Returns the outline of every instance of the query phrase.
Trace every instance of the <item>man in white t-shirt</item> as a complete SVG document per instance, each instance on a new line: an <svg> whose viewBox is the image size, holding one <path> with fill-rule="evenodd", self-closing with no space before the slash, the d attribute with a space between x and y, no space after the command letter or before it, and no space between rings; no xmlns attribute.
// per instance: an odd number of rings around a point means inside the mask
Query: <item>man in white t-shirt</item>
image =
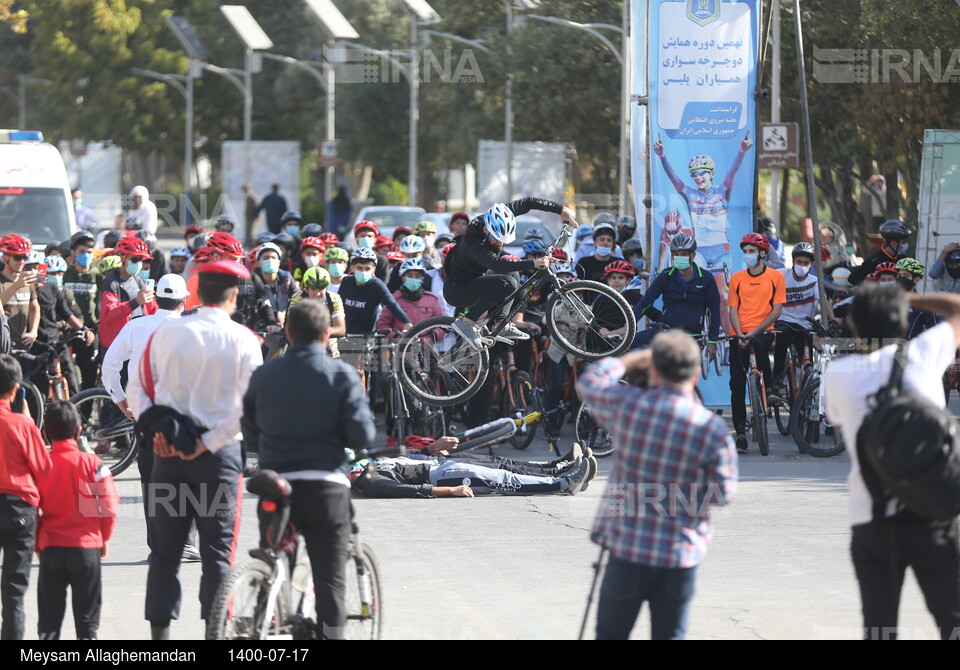
<svg viewBox="0 0 960 670"><path fill-rule="evenodd" d="M814 317L818 310L819 289L817 276L811 272L814 261L814 248L810 243L800 242L792 248L792 267L777 270L785 277L786 302L775 327L782 332L776 336L774 360L774 389L779 388L784 371L786 357L789 346L793 345L798 366L803 362L803 347L809 343L812 325L808 319ZM833 317L832 312L826 316Z"/></svg>
<svg viewBox="0 0 960 670"><path fill-rule="evenodd" d="M869 413L868 400L889 380L896 345L883 343L901 340L906 335L908 307L939 313L945 320L910 342L902 386L920 394L939 407L946 407L940 379L960 346L960 295L946 293L908 294L897 288L870 284L852 302L848 319L854 335L866 343L860 354L841 357L829 365L824 376L827 418L840 428L850 448L849 512L852 529L851 554L861 593L865 639L890 639L896 637L899 601L906 568L910 566L944 640L960 632L960 548L956 518L945 522L931 522L901 508L895 500L889 502L883 519L874 519L873 501L865 483L854 445L864 417Z"/></svg>

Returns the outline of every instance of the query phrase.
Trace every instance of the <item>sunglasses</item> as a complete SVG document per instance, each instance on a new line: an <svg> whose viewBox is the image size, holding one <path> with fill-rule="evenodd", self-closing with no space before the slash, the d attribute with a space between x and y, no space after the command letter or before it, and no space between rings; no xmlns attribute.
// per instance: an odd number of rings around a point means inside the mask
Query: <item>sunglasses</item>
<svg viewBox="0 0 960 670"><path fill-rule="evenodd" d="M711 171L707 170L698 170L691 172L691 177L707 176L711 174Z"/></svg>

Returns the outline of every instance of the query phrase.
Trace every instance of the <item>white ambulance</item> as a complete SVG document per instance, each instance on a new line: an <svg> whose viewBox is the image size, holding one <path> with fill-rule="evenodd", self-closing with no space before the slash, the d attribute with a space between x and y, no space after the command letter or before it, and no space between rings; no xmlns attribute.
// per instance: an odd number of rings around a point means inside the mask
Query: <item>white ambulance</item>
<svg viewBox="0 0 960 670"><path fill-rule="evenodd" d="M44 142L40 131L0 130L0 235L14 233L29 239L34 247L42 250L48 244L68 240L77 229L69 181L61 155L53 145Z"/></svg>

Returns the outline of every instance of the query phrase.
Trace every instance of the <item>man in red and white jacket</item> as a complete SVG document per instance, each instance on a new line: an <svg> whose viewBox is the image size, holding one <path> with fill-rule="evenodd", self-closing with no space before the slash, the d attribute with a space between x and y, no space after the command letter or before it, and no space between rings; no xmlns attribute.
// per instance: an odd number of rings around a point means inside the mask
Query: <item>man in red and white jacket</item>
<svg viewBox="0 0 960 670"><path fill-rule="evenodd" d="M40 482L41 516L38 523L36 550L40 560L38 591L39 639L58 640L65 609L67 586L71 588L75 627L78 639L97 639L102 601L101 582L101 559L107 556L109 541L115 528L119 498L110 470L96 455L80 452L76 441L81 431L81 416L70 402L54 402L46 410L44 428L52 444L52 466L47 476Z"/></svg>
<svg viewBox="0 0 960 670"><path fill-rule="evenodd" d="M146 243L137 237L127 236L121 238L114 251L121 259L121 265L106 276L102 284L99 297L100 317L99 338L101 363L106 351L122 328L132 317L156 313L157 306L153 299L153 290L147 290L145 281L140 274L143 269L143 261L152 258Z"/></svg>
<svg viewBox="0 0 960 670"><path fill-rule="evenodd" d="M400 265L400 287L393 295L413 324L428 318L444 315L444 310L438 298L434 293L424 290L423 280L427 270L420 258L409 258ZM404 330L404 323L397 319L389 310L385 309L381 311L377 326L378 330L392 329L397 330Z"/></svg>

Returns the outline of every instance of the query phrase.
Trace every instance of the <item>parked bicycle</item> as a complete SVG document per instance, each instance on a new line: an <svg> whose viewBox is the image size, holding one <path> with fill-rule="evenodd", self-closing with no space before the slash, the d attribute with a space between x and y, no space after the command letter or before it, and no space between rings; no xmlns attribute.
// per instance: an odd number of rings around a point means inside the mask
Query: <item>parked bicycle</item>
<svg viewBox="0 0 960 670"><path fill-rule="evenodd" d="M398 346L400 380L408 392L431 405L448 406L467 400L478 391L490 372L490 348L499 340L509 342L499 335L516 314L525 309L529 300L543 289L551 292L544 318L547 332L566 351L587 361L625 353L636 335L636 321L630 306L620 294L605 284L584 280L560 281L549 267L538 271L507 298L490 310L491 314L507 313L503 318L489 317L480 323L482 342L479 350L472 347L453 328L454 318L442 316L421 321L407 332ZM570 233L569 225L564 224L560 236L546 252L551 255L554 247L565 245ZM557 329L558 320L571 325Z"/></svg>
<svg viewBox="0 0 960 670"><path fill-rule="evenodd" d="M317 629L313 575L304 539L290 522L290 496L293 489L287 480L269 471L260 473L246 482L248 491L260 497L259 509L275 517L264 536L265 546L250 551L250 560L233 569L220 586L207 622L206 635L207 640L300 640L316 638ZM355 523L348 553L346 595L347 624L345 639L380 639L383 621L383 602L378 563L372 549L360 541L357 527ZM363 458L401 453L401 449L364 453Z"/></svg>

